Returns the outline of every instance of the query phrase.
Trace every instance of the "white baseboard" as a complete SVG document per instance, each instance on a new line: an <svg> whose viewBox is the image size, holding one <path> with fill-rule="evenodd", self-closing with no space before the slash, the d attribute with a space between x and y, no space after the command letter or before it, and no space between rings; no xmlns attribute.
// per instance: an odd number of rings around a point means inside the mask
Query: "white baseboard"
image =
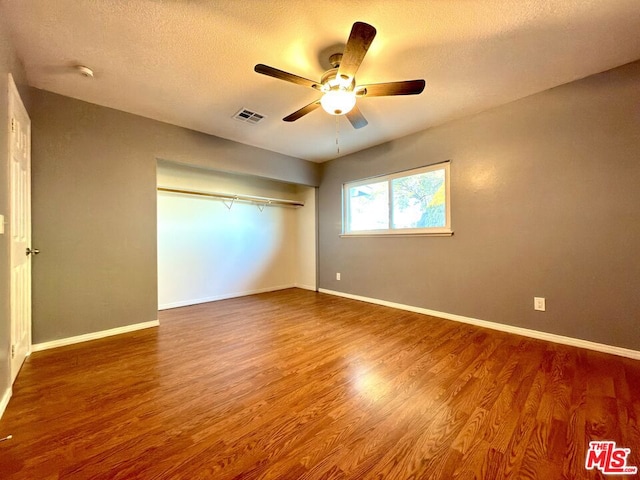
<svg viewBox="0 0 640 480"><path fill-rule="evenodd" d="M51 341L32 345L31 351L35 352L60 347L83 342L107 337L135 331L148 328L159 326L159 321L157 320L129 325L101 331Z"/></svg>
<svg viewBox="0 0 640 480"><path fill-rule="evenodd" d="M508 325L464 316L417 307L361 296L320 288L318 292L365 302L437 317L491 329L537 339L596 351L620 356L638 360L640 360L640 351L623 348L555 334Z"/></svg>
<svg viewBox="0 0 640 480"><path fill-rule="evenodd" d="M0 400L0 419L1 419L8 405L10 399L12 395L12 388L10 387L8 388L7 388L2 397Z"/></svg>
<svg viewBox="0 0 640 480"><path fill-rule="evenodd" d="M288 284L277 286L231 293L201 298L165 303L159 305L158 309L163 310L211 302L228 299L269 292L287 289L296 287L296 284Z"/></svg>
<svg viewBox="0 0 640 480"><path fill-rule="evenodd" d="M297 288L313 291L317 291L317 288L314 286L307 285L303 284L297 284L297 283L294 285L296 289Z"/></svg>

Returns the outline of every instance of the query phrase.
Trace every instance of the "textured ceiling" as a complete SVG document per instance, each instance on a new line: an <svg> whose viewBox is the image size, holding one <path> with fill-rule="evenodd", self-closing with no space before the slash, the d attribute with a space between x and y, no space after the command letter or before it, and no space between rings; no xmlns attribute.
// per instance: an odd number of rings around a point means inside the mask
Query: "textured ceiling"
<svg viewBox="0 0 640 480"><path fill-rule="evenodd" d="M173 0L0 0L0 16L4 16L31 86L309 160L322 161L337 157L336 134L341 156L640 59L640 0L363 0L335 1L259 0L229 1ZM378 33L356 77L359 84L424 78L428 86L420 96L361 98L357 102L370 125L355 131L344 117L335 118L318 109L292 124L280 119L319 97L313 90L254 73L254 64L262 63L315 80L328 68L328 55L342 49L355 20L371 23ZM231 118L243 106L267 116L259 125L250 125ZM70 67L79 62L95 70L95 79L82 78Z"/></svg>

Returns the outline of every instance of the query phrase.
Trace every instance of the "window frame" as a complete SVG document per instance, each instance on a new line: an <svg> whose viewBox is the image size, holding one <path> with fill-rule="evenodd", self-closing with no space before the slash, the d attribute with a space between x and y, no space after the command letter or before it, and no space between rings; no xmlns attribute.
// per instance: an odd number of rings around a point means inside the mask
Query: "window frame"
<svg viewBox="0 0 640 480"><path fill-rule="evenodd" d="M375 176L364 179L342 183L342 230L341 237L384 236L450 236L454 234L451 225L450 166L451 160L443 162L383 175ZM445 174L445 227L417 228L392 228L393 222L393 195L392 180L427 173L436 170L444 170ZM388 189L389 227L385 229L348 231L351 218L349 196L349 190L354 187L376 183L380 183L386 181Z"/></svg>

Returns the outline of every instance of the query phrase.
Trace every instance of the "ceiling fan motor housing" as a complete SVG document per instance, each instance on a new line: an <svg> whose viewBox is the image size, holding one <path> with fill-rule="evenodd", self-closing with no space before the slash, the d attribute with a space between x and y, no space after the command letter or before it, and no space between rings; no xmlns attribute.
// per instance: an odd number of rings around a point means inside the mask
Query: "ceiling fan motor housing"
<svg viewBox="0 0 640 480"><path fill-rule="evenodd" d="M321 83L322 85L321 90L324 92L340 89L348 91L352 91L355 86L355 77L348 83L346 83L337 76L338 72L338 67L326 71L321 78Z"/></svg>
<svg viewBox="0 0 640 480"><path fill-rule="evenodd" d="M342 60L343 54L341 53L336 53L332 55L331 55L329 59L329 63L331 64L333 68L337 68L339 67Z"/></svg>

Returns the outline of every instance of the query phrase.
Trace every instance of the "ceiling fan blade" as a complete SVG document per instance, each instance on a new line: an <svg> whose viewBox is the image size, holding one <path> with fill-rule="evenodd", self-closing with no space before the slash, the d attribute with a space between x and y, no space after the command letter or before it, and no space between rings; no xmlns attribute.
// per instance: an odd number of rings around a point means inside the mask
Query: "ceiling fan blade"
<svg viewBox="0 0 640 480"><path fill-rule="evenodd" d="M421 94L426 84L422 78L418 80L414 80L365 85L358 86L355 90L357 96L368 96L366 97L381 96L410 95Z"/></svg>
<svg viewBox="0 0 640 480"><path fill-rule="evenodd" d="M356 104L352 109L352 110L347 113L346 116L352 125L355 129L359 129L364 127L368 125L368 122L363 115Z"/></svg>
<svg viewBox="0 0 640 480"><path fill-rule="evenodd" d="M283 121L288 122L292 122L297 120L303 116L317 109L320 105L320 100L316 100L284 118L283 117Z"/></svg>
<svg viewBox="0 0 640 480"><path fill-rule="evenodd" d="M255 72L293 83L296 84L320 90L321 85L316 82L269 66L262 64L257 64L254 68Z"/></svg>
<svg viewBox="0 0 640 480"><path fill-rule="evenodd" d="M342 57L338 71L337 78L347 84L351 82L364 58L376 34L376 29L372 26L362 22L356 22L353 26Z"/></svg>

